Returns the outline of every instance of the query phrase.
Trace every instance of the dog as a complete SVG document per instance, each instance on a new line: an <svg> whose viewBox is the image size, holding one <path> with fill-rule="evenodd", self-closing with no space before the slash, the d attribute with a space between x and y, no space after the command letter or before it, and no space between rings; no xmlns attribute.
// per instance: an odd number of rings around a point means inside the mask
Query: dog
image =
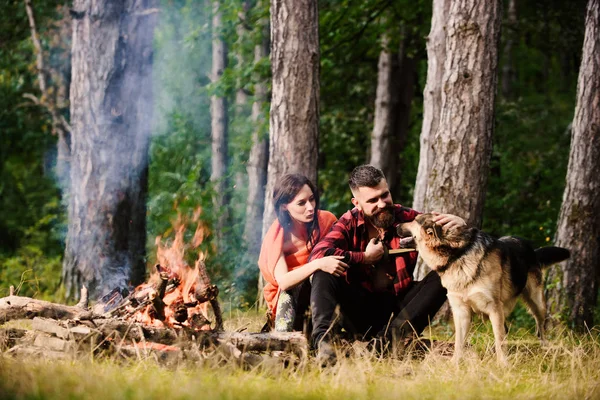
<svg viewBox="0 0 600 400"><path fill-rule="evenodd" d="M473 312L488 316L492 324L498 362L505 365L507 361L502 346L506 335L505 319L514 308L520 295L534 317L539 338L544 343L544 325L546 313L542 281L542 268L566 260L570 255L569 249L551 246L534 249L527 240L513 236L505 236L497 239L490 235L475 228L464 226L445 229L432 221L433 214L420 214L411 222L398 225L398 236L412 236L419 253L425 263L440 275L442 285L448 290L447 295L452 312L455 326L455 349L453 361L458 363L462 355Z"/></svg>

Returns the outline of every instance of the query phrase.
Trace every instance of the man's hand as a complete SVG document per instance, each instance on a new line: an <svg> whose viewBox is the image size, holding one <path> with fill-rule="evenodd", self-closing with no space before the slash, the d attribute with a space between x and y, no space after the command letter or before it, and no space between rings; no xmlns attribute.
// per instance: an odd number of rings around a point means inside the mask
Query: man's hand
<svg viewBox="0 0 600 400"><path fill-rule="evenodd" d="M318 269L328 273L337 277L341 276L348 267L348 265L342 261L345 258L342 256L327 256L320 259L315 260L317 264Z"/></svg>
<svg viewBox="0 0 600 400"><path fill-rule="evenodd" d="M372 238L369 242L364 253L364 264L373 264L381 259L385 251L382 242L376 238Z"/></svg>
<svg viewBox="0 0 600 400"><path fill-rule="evenodd" d="M444 214L435 212L431 212L434 216L433 220L435 223L444 227L444 229L451 229L455 227L466 226L466 222L460 217L452 214Z"/></svg>

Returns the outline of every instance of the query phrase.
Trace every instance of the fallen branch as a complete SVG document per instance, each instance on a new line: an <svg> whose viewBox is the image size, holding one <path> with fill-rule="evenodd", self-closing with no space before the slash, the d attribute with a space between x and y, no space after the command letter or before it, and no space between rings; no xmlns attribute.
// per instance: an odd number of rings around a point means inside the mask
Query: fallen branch
<svg viewBox="0 0 600 400"><path fill-rule="evenodd" d="M89 319L93 317L93 313L83 308L75 306L70 306L57 304L46 301L34 299L28 297L16 296L9 296L0 299L0 323L18 319L31 319L35 317L43 317L57 319L71 319L78 320Z"/></svg>

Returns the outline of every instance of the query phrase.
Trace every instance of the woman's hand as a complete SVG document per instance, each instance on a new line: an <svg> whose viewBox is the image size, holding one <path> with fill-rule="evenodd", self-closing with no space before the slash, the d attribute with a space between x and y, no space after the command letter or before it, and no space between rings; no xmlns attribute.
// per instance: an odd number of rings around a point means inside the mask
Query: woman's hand
<svg viewBox="0 0 600 400"><path fill-rule="evenodd" d="M340 277L348 267L348 265L342 261L345 258L342 256L327 256L316 260L318 269L331 274L337 277Z"/></svg>

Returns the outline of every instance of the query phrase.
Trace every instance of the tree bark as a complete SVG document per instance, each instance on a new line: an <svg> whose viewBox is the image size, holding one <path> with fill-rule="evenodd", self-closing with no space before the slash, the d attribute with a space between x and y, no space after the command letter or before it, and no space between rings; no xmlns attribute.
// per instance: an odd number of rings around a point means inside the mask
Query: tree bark
<svg viewBox="0 0 600 400"><path fill-rule="evenodd" d="M375 119L371 143L371 155L369 163L379 168L384 172L387 181L395 198L400 196L399 170L401 172L400 156L405 144L409 126L411 106L415 87L415 73L416 61L407 55L406 46L409 40L403 30L403 37L397 52L389 50L389 39L386 34L382 38L382 50L380 54L378 66L378 79L375 106Z"/></svg>
<svg viewBox="0 0 600 400"><path fill-rule="evenodd" d="M145 276L146 206L149 134L152 109L152 44L156 13L151 11L153 0L107 0L92 2L76 0L73 6L73 27L71 105L72 145L70 195L68 213L69 220L63 269L63 280L68 298L85 283L93 299L114 288L122 288L142 282Z"/></svg>
<svg viewBox="0 0 600 400"><path fill-rule="evenodd" d="M442 85L441 110L438 128L433 136L431 144L435 149L436 153L431 165L423 210L432 210L452 213L462 216L469 225L479 227L481 223L484 199L486 190L489 161L491 154L494 123L494 108L497 79L498 47L501 19L500 3L498 1L480 2L472 0L461 0L452 3L449 10L446 43L446 55Z"/></svg>
<svg viewBox="0 0 600 400"><path fill-rule="evenodd" d="M248 1L243 1L238 16L239 20L236 29L237 38L235 55L238 71L240 71L247 63L244 56L244 42L248 40L249 31L246 27L248 15L248 12L250 5ZM236 112L236 116L244 111L245 107L248 102L248 94L245 88L245 82L239 75L237 81L235 98Z"/></svg>
<svg viewBox="0 0 600 400"><path fill-rule="evenodd" d="M600 276L600 220L598 216L600 209L600 123L600 40L600 0L589 0L586 15L586 28L577 89L577 103L572 128L572 138L566 182L555 241L556 245L570 249L571 258L550 270L548 274L547 308L551 316L564 315L570 326L578 330L592 327L594 322L593 317L597 299Z"/></svg>
<svg viewBox="0 0 600 400"><path fill-rule="evenodd" d="M503 50L504 56L502 72L502 94L505 99L509 99L513 97L513 89L515 78L515 71L513 55L513 48L516 36L517 22L516 0L509 0L508 5L508 11L505 26L503 30L503 34L506 38L504 48Z"/></svg>
<svg viewBox="0 0 600 400"><path fill-rule="evenodd" d="M396 110L399 100L398 75L399 66L398 63L398 53L392 51L389 47L389 38L387 34L383 34L381 41L382 49L379 56L377 84L375 106L374 126L371 138L371 155L369 163L381 169L386 176L387 182L391 188L395 188L396 168L396 163L398 156L398 150L396 141L394 136L396 132L396 122L398 118Z"/></svg>
<svg viewBox="0 0 600 400"><path fill-rule="evenodd" d="M211 104L210 108L211 114L212 156L211 163L211 182L213 182L214 194L213 204L215 213L217 217L215 232L220 239L229 214L227 210L228 203L227 170L228 153L227 148L227 101L224 94L213 94L211 97ZM220 0L215 0L213 4L212 30L213 34L212 45L212 70L211 77L213 84L216 84L222 76L226 66L226 61L227 57L225 43L221 33L222 27L222 15L220 9Z"/></svg>
<svg viewBox="0 0 600 400"><path fill-rule="evenodd" d="M269 154L269 141L264 119L263 106L267 100L267 88L265 82L257 81L255 85L255 94L252 106L251 118L254 128L252 135L252 146L246 167L248 178L248 194L246 208L246 219L243 237L247 246L247 258L250 265L256 266L262 242L262 222L265 203L265 189L267 181L267 173ZM265 24L265 30L262 43L255 46L255 63L259 62L269 54L268 24L264 21L258 21ZM258 285L258 307L264 307L264 299L262 295L264 283L259 272Z"/></svg>
<svg viewBox="0 0 600 400"><path fill-rule="evenodd" d="M43 317L57 319L83 319L92 317L93 313L85 308L77 306L68 306L30 298L29 297L15 296L11 296L0 298L0 322L4 323L8 321L20 319L32 319L36 317Z"/></svg>
<svg viewBox="0 0 600 400"><path fill-rule="evenodd" d="M271 60L273 80L270 120L270 132L268 176L265 198L266 202L263 223L263 236L275 217L271 200L275 183L283 174L297 172L305 175L316 184L317 172L319 103L319 67L318 10L316 0L271 0L271 31L272 45Z"/></svg>
<svg viewBox="0 0 600 400"><path fill-rule="evenodd" d="M424 127L422 141L425 148L421 149L423 167L430 165L422 204L415 205L422 211L434 211L452 213L463 217L469 225L479 227L481 224L491 150L494 124L494 109L497 80L498 54L498 43L501 21L501 10L499 1L479 2L472 0L462 0L451 3L447 12L444 67L440 88L439 119L434 130L435 114L429 122L429 130ZM421 264L415 275L422 276L427 272ZM426 91L426 96L432 101L438 100ZM439 109L432 107L432 111Z"/></svg>
<svg viewBox="0 0 600 400"><path fill-rule="evenodd" d="M426 85L424 90L423 121L420 139L420 153L417 176L414 189L413 208L420 211L424 210L426 194L431 166L435 158L436 150L432 144L432 140L438 128L442 102L442 82L444 74L444 65L446 58L446 28L450 4L450 0L434 0L431 27L427 40L427 46L428 64Z"/></svg>

